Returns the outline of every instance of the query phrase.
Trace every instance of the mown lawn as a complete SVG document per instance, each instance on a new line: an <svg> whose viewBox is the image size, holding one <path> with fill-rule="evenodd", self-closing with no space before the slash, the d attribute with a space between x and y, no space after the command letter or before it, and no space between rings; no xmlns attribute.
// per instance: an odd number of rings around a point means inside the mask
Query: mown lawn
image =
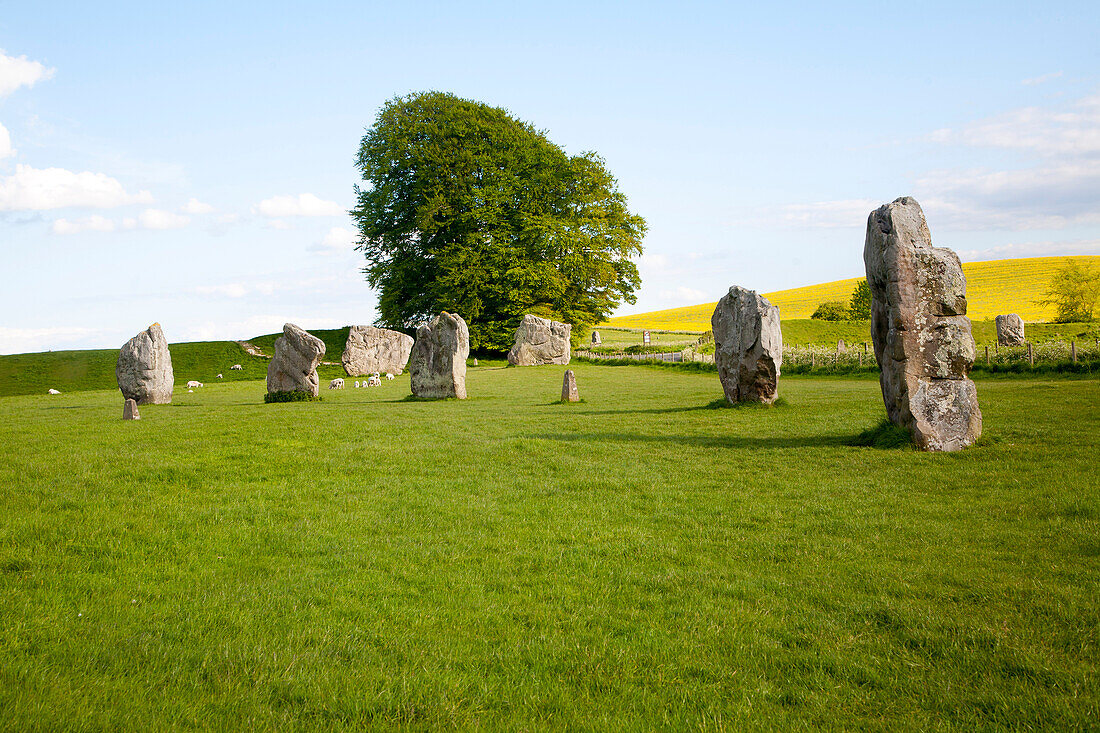
<svg viewBox="0 0 1100 733"><path fill-rule="evenodd" d="M262 404L263 381L211 384L166 406L143 406L139 422L123 422L118 391L0 398L0 727L11 729L442 727L501 729L1010 728L1083 729L1100 721L1100 380L980 380L986 436L973 450L947 456L849 446L848 439L879 422L884 410L875 379L786 378L780 387L787 404L773 409L707 409L720 393L715 376L651 368L576 365L583 404L557 405L563 368L471 368L468 401L406 402L408 376L369 390L324 391L322 403Z"/></svg>

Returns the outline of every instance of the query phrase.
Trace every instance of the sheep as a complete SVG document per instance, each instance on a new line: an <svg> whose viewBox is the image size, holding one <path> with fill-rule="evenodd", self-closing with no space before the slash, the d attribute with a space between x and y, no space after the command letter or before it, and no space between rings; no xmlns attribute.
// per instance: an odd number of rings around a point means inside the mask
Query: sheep
<svg viewBox="0 0 1100 733"><path fill-rule="evenodd" d="M360 388L360 383L357 379L354 383L354 387L357 389Z"/></svg>
<svg viewBox="0 0 1100 733"><path fill-rule="evenodd" d="M381 387L381 381L378 375L374 374L369 377L367 384L370 387Z"/></svg>
<svg viewBox="0 0 1100 733"><path fill-rule="evenodd" d="M51 388L48 390L48 394L52 395L56 395L61 394L61 392L55 389Z"/></svg>
<svg viewBox="0 0 1100 733"><path fill-rule="evenodd" d="M345 385L343 378L336 378L331 381L329 387L330 390L343 389Z"/></svg>
<svg viewBox="0 0 1100 733"><path fill-rule="evenodd" d="M243 370L243 366L240 364L236 364L232 366L229 368L232 370Z"/></svg>
<svg viewBox="0 0 1100 733"><path fill-rule="evenodd" d="M203 387L204 385L200 382L193 380L187 381L186 387L189 389Z"/></svg>
<svg viewBox="0 0 1100 733"><path fill-rule="evenodd" d="M387 380L392 380L395 378L393 374L391 373L386 373L385 376Z"/></svg>
<svg viewBox="0 0 1100 733"><path fill-rule="evenodd" d="M220 373L215 376L219 379L221 379L223 378L223 374Z"/></svg>

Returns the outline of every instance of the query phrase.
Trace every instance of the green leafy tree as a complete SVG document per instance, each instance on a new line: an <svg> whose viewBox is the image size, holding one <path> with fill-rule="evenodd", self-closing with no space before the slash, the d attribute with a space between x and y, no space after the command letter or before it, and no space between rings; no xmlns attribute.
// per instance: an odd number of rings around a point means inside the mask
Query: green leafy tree
<svg viewBox="0 0 1100 733"><path fill-rule="evenodd" d="M863 278L858 281L850 299L849 308L851 319L864 320L871 319L872 295L867 279Z"/></svg>
<svg viewBox="0 0 1100 733"><path fill-rule="evenodd" d="M1084 322L1093 320L1100 294L1100 272L1078 261L1071 261L1064 266L1056 270L1042 299L1037 302L1041 305L1053 305L1056 310L1055 322Z"/></svg>
<svg viewBox="0 0 1100 733"><path fill-rule="evenodd" d="M406 329L442 310L455 311L469 323L472 347L506 351L525 312L573 323L578 334L609 316L622 300L633 304L640 279L633 257L641 254L646 221L628 210L626 200L601 158L592 152L571 157L531 125L513 118L507 111L445 93L425 92L389 100L361 141L356 164L366 185L356 186L357 204L351 213L357 222L367 281L379 291L379 325Z"/></svg>
<svg viewBox="0 0 1100 733"><path fill-rule="evenodd" d="M831 321L841 321L848 320L850 316L847 304L841 301L832 301L820 304L811 316L812 319Z"/></svg>

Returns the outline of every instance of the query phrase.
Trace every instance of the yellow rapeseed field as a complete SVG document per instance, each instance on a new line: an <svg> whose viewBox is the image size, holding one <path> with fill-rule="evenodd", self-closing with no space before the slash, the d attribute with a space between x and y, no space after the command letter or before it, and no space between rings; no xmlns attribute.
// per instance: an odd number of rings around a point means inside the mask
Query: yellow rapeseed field
<svg viewBox="0 0 1100 733"><path fill-rule="evenodd" d="M1056 257L1025 258L963 263L963 269L967 281L968 315L975 320L991 319L1000 314L1017 313L1027 322L1048 321L1054 316L1054 308L1038 305L1054 271L1071 260L1091 263L1094 268L1100 269L1100 256L1063 256ZM830 301L848 301L859 278L851 278L815 285L766 293L765 297L780 309L783 320L809 318L819 304ZM710 329L710 321L716 302L613 318L603 325L616 327L692 331L702 332Z"/></svg>

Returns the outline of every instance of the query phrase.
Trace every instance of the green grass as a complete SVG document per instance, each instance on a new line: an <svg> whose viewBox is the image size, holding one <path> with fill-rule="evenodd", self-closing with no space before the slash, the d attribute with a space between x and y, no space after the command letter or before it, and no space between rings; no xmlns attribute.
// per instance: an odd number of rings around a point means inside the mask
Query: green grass
<svg viewBox="0 0 1100 733"><path fill-rule="evenodd" d="M345 327L338 329L321 329L309 331L311 335L321 339L327 345L324 360L339 365L346 343L350 327ZM247 340L267 355L274 355L274 341L283 335L281 331L279 333L267 334L249 339Z"/></svg>
<svg viewBox="0 0 1100 733"><path fill-rule="evenodd" d="M505 368L484 362L468 374L469 401L407 402L408 375L373 389L325 392L323 402L264 405L262 381L221 383L141 409L142 421L124 423L118 391L0 398L0 439L8 447L0 472L0 727L10 729L280 729L358 727L525 729L1086 729L1100 720L1100 491L1096 478L1100 399L1097 380L979 380L986 435L978 447L952 455L846 445L882 420L881 397L874 379L782 379L783 409L711 409L721 391L712 373L574 364L583 404L558 406L563 368Z"/></svg>

